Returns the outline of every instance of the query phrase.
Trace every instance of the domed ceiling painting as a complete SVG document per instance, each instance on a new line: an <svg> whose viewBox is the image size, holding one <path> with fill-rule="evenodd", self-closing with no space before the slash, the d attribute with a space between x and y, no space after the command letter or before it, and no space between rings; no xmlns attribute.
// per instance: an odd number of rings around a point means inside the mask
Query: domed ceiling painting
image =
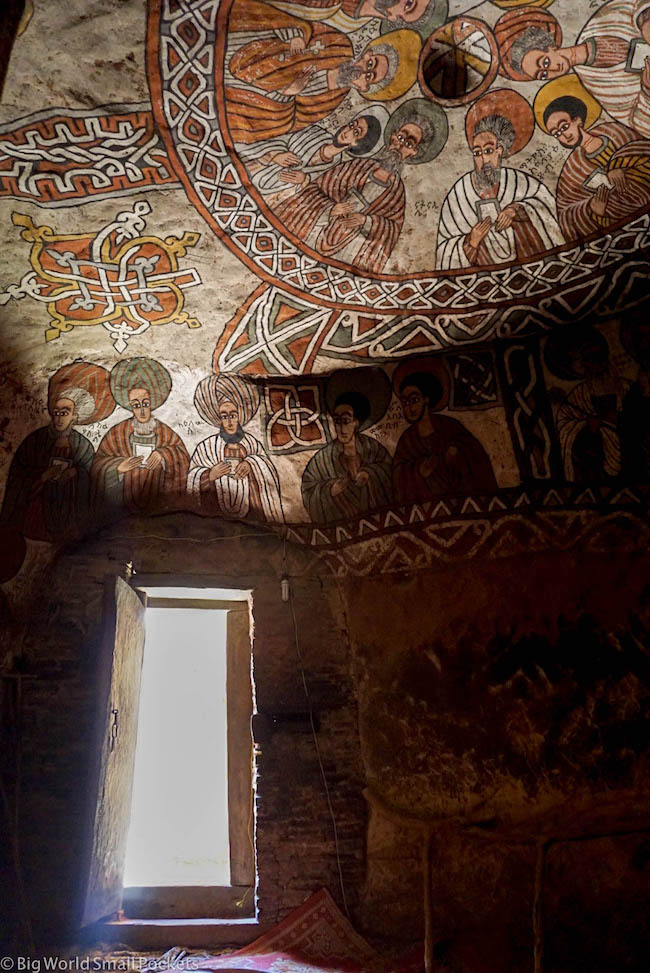
<svg viewBox="0 0 650 973"><path fill-rule="evenodd" d="M643 515L650 463L650 338L646 305L650 214L650 0L493 0L151 0L35 2L16 39L0 108L0 222L4 255L0 444L3 550L0 579L8 583L62 543L114 518L183 509L226 520L257 523L317 552L337 571L398 568L490 550L648 539Z"/></svg>

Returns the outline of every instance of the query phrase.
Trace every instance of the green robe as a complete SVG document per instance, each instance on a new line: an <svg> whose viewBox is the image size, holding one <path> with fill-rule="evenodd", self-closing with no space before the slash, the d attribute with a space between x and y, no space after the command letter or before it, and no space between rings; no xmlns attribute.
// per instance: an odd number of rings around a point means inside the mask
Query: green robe
<svg viewBox="0 0 650 973"><path fill-rule="evenodd" d="M303 501L314 523L324 523L356 517L368 511L389 505L391 498L391 457L385 448L375 440L365 435L356 435L357 450L361 459L361 467L369 473L369 481L363 486L350 482L344 491L334 498L331 493L332 486L337 479L348 478L348 471L342 460L343 447L337 439L318 451L308 463L302 478L302 491Z"/></svg>

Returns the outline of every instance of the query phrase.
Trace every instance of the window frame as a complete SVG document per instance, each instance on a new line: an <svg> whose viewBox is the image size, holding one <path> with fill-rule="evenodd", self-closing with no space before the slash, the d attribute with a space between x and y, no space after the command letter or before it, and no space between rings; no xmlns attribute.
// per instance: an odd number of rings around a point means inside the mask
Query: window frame
<svg viewBox="0 0 650 973"><path fill-rule="evenodd" d="M224 587L223 578L213 584L207 579L150 574L134 576L129 584L135 591L146 596L146 608L170 608L226 611L226 696L228 819L231 885L227 886L185 886L123 887L121 917L127 919L242 919L255 917L255 862L252 717L254 712L254 698L252 680L252 620L253 593L250 588ZM148 590L157 588L206 590L206 598L194 596L185 598L175 595L149 595ZM209 591L225 591L236 597L224 598L209 597Z"/></svg>

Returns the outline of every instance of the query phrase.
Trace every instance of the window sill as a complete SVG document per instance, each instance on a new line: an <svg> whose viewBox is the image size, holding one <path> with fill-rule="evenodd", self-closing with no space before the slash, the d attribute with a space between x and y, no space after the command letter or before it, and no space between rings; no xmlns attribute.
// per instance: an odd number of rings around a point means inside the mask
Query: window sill
<svg viewBox="0 0 650 973"><path fill-rule="evenodd" d="M86 932L95 942L110 943L121 943L133 948L169 948L173 946L182 946L186 948L204 948L212 946L231 946L239 947L247 945L267 931L254 918L235 919L195 918L197 919L129 919L101 922L87 928Z"/></svg>

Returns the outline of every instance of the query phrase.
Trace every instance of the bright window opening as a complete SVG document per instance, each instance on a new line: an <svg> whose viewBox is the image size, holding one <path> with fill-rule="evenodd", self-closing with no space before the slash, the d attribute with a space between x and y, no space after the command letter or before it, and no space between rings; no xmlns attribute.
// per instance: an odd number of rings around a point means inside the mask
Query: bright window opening
<svg viewBox="0 0 650 973"><path fill-rule="evenodd" d="M124 886L227 886L231 884L227 785L226 624L227 611L176 607L148 607L146 611L146 636L142 672L130 826L128 834ZM165 597L174 597L178 592L167 589Z"/></svg>

